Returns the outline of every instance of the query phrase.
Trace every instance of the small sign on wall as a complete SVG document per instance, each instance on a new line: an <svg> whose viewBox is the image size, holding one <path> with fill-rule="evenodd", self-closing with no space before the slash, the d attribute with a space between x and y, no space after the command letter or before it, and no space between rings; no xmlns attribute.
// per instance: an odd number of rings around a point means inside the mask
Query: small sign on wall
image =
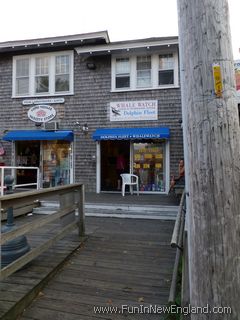
<svg viewBox="0 0 240 320"><path fill-rule="evenodd" d="M217 97L222 97L223 88L223 84L222 77L221 68L220 64L216 63L215 62L212 66L213 75L214 85L214 90Z"/></svg>
<svg viewBox="0 0 240 320"><path fill-rule="evenodd" d="M156 100L144 100L140 101L129 101L111 102L110 105L110 121L134 121L157 120L158 118L158 101Z"/></svg>
<svg viewBox="0 0 240 320"><path fill-rule="evenodd" d="M34 122L43 123L45 123L55 118L56 114L56 110L52 106L46 105L38 105L31 107L28 111L28 118Z"/></svg>

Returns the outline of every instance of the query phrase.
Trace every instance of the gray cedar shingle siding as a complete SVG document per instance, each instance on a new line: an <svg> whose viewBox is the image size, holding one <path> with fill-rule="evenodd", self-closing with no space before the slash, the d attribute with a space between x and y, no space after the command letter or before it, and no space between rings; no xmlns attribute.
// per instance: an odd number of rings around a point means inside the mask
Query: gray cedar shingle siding
<svg viewBox="0 0 240 320"><path fill-rule="evenodd" d="M95 192L96 188L96 163L91 157L96 154L96 143L92 139L92 134L97 128L104 127L128 127L132 126L136 127L153 126L166 126L170 128L170 174L177 174L177 170L179 158L183 157L183 147L182 130L178 120L181 119L181 98L180 89L147 90L143 91L119 92L111 92L111 55L91 57L96 65L96 70L88 70L86 66L87 60L78 55L74 51L74 96L62 96L66 99L64 105L53 105L57 110L57 121L60 121L60 129L72 129L76 130L75 141L75 182L83 182L86 186L86 190ZM0 55L0 130L2 135L4 130L35 128L34 123L27 118L27 114L28 106L22 106L22 102L23 98L16 98L12 99L12 56ZM109 122L109 102L116 101L144 100L147 99L158 99L159 121ZM89 128L89 134L86 136L73 125L78 120L82 126L86 122ZM4 143L7 147L6 164L11 165L11 143Z"/></svg>

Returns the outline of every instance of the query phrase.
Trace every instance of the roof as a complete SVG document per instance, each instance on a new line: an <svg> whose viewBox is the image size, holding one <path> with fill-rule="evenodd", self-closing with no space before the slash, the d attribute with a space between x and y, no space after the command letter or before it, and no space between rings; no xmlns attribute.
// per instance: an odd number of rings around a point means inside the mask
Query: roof
<svg viewBox="0 0 240 320"><path fill-rule="evenodd" d="M124 51L136 51L142 49L150 50L155 48L164 47L168 48L168 47L172 46L178 47L178 36L172 37L164 37L148 38L133 40L113 42L104 44L100 44L96 46L87 45L85 46L75 48L78 54L87 55L109 54L113 52L116 53Z"/></svg>
<svg viewBox="0 0 240 320"><path fill-rule="evenodd" d="M143 49L148 50L152 50L155 48L167 48L171 46L178 46L178 36L166 37L156 37L123 41L111 42L110 41L107 30L89 33L43 38L22 40L3 42L0 43L0 53L19 53L24 54L29 52L50 51L71 49L75 49L79 55L104 55L113 52L115 53L125 51L135 51Z"/></svg>
<svg viewBox="0 0 240 320"><path fill-rule="evenodd" d="M90 45L105 44L110 42L109 37L107 31L98 31L100 32L95 32L80 34L52 37L42 38L36 39L22 40L3 42L0 43L0 53L9 52L27 51L31 50L48 49L52 49L67 48L70 46L74 47L77 46Z"/></svg>

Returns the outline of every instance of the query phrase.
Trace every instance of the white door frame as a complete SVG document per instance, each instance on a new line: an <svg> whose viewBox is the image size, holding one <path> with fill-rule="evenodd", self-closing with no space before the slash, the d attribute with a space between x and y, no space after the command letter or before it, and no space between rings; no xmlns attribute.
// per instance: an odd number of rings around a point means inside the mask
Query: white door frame
<svg viewBox="0 0 240 320"><path fill-rule="evenodd" d="M100 193L101 191L101 152L100 141L97 141L96 144L96 193Z"/></svg>

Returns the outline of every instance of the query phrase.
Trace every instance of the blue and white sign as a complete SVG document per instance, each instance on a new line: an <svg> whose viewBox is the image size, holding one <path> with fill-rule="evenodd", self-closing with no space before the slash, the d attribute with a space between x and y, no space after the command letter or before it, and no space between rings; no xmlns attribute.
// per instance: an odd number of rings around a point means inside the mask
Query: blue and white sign
<svg viewBox="0 0 240 320"><path fill-rule="evenodd" d="M111 102L110 105L110 121L136 121L157 120L158 118L158 101L156 100L144 100L140 101L129 101Z"/></svg>

